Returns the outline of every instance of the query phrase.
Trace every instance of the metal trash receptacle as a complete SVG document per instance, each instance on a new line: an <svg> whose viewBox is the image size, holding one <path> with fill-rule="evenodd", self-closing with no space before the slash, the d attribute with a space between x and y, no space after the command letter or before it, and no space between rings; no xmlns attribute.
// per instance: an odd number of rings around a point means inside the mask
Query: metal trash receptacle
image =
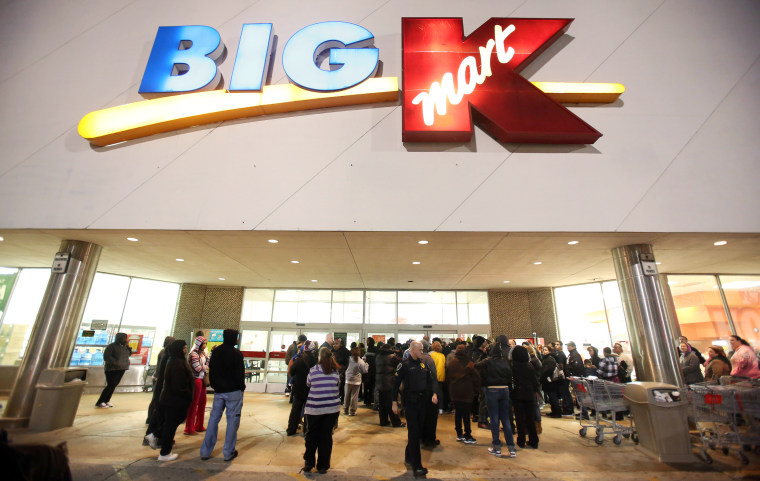
<svg viewBox="0 0 760 481"><path fill-rule="evenodd" d="M634 419L639 447L662 462L679 463L690 463L696 460L692 450L689 434L688 415L690 406L687 391L674 385L656 382L633 382L626 384L624 399Z"/></svg>
<svg viewBox="0 0 760 481"><path fill-rule="evenodd" d="M43 371L40 375L36 388L37 389L29 423L29 430L40 432L49 431L72 426L74 421L83 392L86 385L87 368L51 368Z"/></svg>

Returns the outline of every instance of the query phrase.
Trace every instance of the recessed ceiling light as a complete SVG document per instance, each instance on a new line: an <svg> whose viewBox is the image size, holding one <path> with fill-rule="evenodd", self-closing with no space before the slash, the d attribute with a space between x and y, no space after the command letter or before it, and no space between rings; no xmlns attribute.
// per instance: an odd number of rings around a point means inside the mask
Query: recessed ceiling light
<svg viewBox="0 0 760 481"><path fill-rule="evenodd" d="M313 279L312 278L311 282L315 283L319 281L315 279Z"/></svg>
<svg viewBox="0 0 760 481"><path fill-rule="evenodd" d="M656 265L661 265L661 262L656 262Z"/></svg>
<svg viewBox="0 0 760 481"><path fill-rule="evenodd" d="M423 244L428 244L428 241L426 240L422 240L418 241L418 244L425 245Z"/></svg>
<svg viewBox="0 0 760 481"><path fill-rule="evenodd" d="M301 262L297 260L291 260L290 262L294 264L298 264Z"/></svg>
<svg viewBox="0 0 760 481"><path fill-rule="evenodd" d="M677 281L668 281L668 285L674 285L678 283Z"/></svg>
<svg viewBox="0 0 760 481"><path fill-rule="evenodd" d="M184 259L180 258L176 258L175 260L179 262L184 262Z"/></svg>
<svg viewBox="0 0 760 481"><path fill-rule="evenodd" d="M512 281L506 280L502 282L506 283L510 283Z"/></svg>
<svg viewBox="0 0 760 481"><path fill-rule="evenodd" d="M268 242L271 243L275 244L279 242L277 239L269 239Z"/></svg>
<svg viewBox="0 0 760 481"><path fill-rule="evenodd" d="M714 246L719 246L726 245L727 243L727 241L723 240L724 241L720 241L714 242Z"/></svg>
<svg viewBox="0 0 760 481"><path fill-rule="evenodd" d="M128 237L127 240L133 242L138 242L138 239L133 237Z"/></svg>
<svg viewBox="0 0 760 481"><path fill-rule="evenodd" d="M570 242L569 240L568 245L575 245L579 243L579 241L575 240L571 241Z"/></svg>
<svg viewBox="0 0 760 481"><path fill-rule="evenodd" d="M0 238L0 242L4 241L4 239L1 235Z"/></svg>
<svg viewBox="0 0 760 481"><path fill-rule="evenodd" d="M226 280L226 278L220 277L219 276L218 280L222 281Z"/></svg>
<svg viewBox="0 0 760 481"><path fill-rule="evenodd" d="M541 265L542 263L541 261L537 261L532 264L536 265Z"/></svg>
<svg viewBox="0 0 760 481"><path fill-rule="evenodd" d="M421 262L419 261L413 261L412 264L417 265L421 264Z"/></svg>

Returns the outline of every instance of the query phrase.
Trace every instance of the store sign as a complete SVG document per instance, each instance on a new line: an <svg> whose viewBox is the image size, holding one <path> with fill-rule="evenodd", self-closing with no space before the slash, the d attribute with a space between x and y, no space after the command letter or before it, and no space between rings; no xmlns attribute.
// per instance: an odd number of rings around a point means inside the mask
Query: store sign
<svg viewBox="0 0 760 481"><path fill-rule="evenodd" d="M273 45L272 24L243 24L228 89L219 89L222 81L218 66L224 58L225 47L217 30L205 25L159 27L138 92L152 99L92 112L84 116L77 127L80 135L98 147L204 124L248 117L335 106L394 101L398 100L398 77L375 77L380 57L371 32L362 26L333 20L303 27L289 39L282 51L282 66L291 84L265 85ZM601 134L558 102L613 102L625 88L619 84L529 82L518 73L566 31L572 19L491 19L465 38L461 18L403 18L402 23L403 74L403 140L407 142L448 141L469 141L474 121L499 140L509 142L556 143L594 143Z"/></svg>
<svg viewBox="0 0 760 481"><path fill-rule="evenodd" d="M403 140L408 142L431 141L467 142L473 133L473 120L494 137L503 142L582 144L593 144L601 134L518 73L562 35L573 19L546 19L492 18L465 38L461 18L403 18L402 23L403 74Z"/></svg>

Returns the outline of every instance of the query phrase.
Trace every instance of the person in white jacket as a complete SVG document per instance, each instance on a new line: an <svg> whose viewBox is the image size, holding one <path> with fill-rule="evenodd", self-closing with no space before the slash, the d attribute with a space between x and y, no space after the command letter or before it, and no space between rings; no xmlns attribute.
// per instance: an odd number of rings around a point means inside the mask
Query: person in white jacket
<svg viewBox="0 0 760 481"><path fill-rule="evenodd" d="M351 349L351 354L345 376L344 414L351 416L355 416L357 410L358 398L362 381L362 374L368 373L368 365L364 360L360 358L360 352L357 346Z"/></svg>

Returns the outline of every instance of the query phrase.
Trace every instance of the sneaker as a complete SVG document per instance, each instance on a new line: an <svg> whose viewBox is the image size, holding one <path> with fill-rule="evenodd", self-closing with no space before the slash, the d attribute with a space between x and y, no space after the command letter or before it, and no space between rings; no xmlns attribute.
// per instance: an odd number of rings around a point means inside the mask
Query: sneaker
<svg viewBox="0 0 760 481"><path fill-rule="evenodd" d="M564 413L566 414L562 414L561 417L566 418L570 418L574 417L574 414L572 413Z"/></svg>
<svg viewBox="0 0 760 481"><path fill-rule="evenodd" d="M464 438L464 443L467 444L476 444L476 439L471 436Z"/></svg>
<svg viewBox="0 0 760 481"><path fill-rule="evenodd" d="M142 442L142 446L149 446L149 444L146 437L145 436Z"/></svg>
<svg viewBox="0 0 760 481"><path fill-rule="evenodd" d="M442 415L444 413L443 409L439 409L439 415Z"/></svg>
<svg viewBox="0 0 760 481"><path fill-rule="evenodd" d="M177 459L179 455L175 453L171 453L167 455L159 455L157 459L159 460L157 461L172 461Z"/></svg>
<svg viewBox="0 0 760 481"><path fill-rule="evenodd" d="M514 446L509 446L509 455L511 458L515 458L516 456L516 450Z"/></svg>
<svg viewBox="0 0 760 481"><path fill-rule="evenodd" d="M425 468L423 467L419 469L415 469L413 472L414 477L424 477L428 472L429 471Z"/></svg>
<svg viewBox="0 0 760 481"><path fill-rule="evenodd" d="M478 427L481 429L490 429L490 424L488 423L478 423Z"/></svg>
<svg viewBox="0 0 760 481"><path fill-rule="evenodd" d="M501 457L501 452L500 448L489 447L488 450L489 453L495 456Z"/></svg>
<svg viewBox="0 0 760 481"><path fill-rule="evenodd" d="M155 450L159 448L159 439L152 433L151 433L144 437L144 439L151 448Z"/></svg>
<svg viewBox="0 0 760 481"><path fill-rule="evenodd" d="M457 435L456 437L456 441L461 442L465 441L466 438L462 435Z"/></svg>
<svg viewBox="0 0 760 481"><path fill-rule="evenodd" d="M103 402L95 405L96 408L107 408L112 407L105 403Z"/></svg>

